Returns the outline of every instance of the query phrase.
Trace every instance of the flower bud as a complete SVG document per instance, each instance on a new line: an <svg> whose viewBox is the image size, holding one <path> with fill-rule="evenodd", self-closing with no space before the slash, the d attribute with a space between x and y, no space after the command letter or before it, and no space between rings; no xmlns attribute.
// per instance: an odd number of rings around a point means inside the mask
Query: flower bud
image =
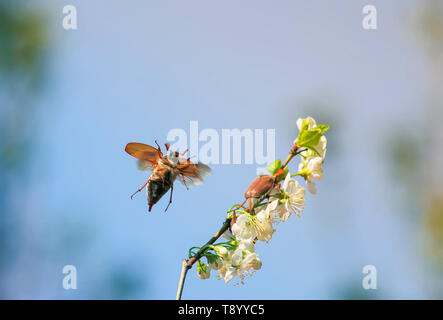
<svg viewBox="0 0 443 320"><path fill-rule="evenodd" d="M215 253L224 260L229 260L229 259L230 256L228 251L224 246L218 245L214 247L214 249Z"/></svg>
<svg viewBox="0 0 443 320"><path fill-rule="evenodd" d="M198 276L202 279L208 279L210 276L210 270L211 268L207 265L206 264L199 260L197 263L197 272Z"/></svg>
<svg viewBox="0 0 443 320"><path fill-rule="evenodd" d="M256 270L257 270L261 269L262 265L262 262L261 261L258 257L252 260L252 267Z"/></svg>

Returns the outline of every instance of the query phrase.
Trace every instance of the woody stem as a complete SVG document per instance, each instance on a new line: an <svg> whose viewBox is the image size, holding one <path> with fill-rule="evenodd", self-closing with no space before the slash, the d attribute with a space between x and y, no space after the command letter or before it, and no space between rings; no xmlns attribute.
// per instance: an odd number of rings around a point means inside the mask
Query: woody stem
<svg viewBox="0 0 443 320"><path fill-rule="evenodd" d="M192 268L193 264L199 260L207 249L208 249L208 245L212 245L229 227L231 222L231 218L227 218L217 233L203 246L201 248L196 254L187 260L183 259L182 265L182 269L177 292L176 300L180 300L182 293L184 284L188 270Z"/></svg>
<svg viewBox="0 0 443 320"><path fill-rule="evenodd" d="M282 169L284 169L295 155L297 154L297 149L298 151L299 147L297 143L295 143L289 152L289 153L286 159L281 168Z"/></svg>
<svg viewBox="0 0 443 320"><path fill-rule="evenodd" d="M181 297L183 289L184 283L186 276L187 272L189 269L187 266L187 262L184 258L182 261L182 269L180 277L179 284L176 297L176 300L181 300Z"/></svg>

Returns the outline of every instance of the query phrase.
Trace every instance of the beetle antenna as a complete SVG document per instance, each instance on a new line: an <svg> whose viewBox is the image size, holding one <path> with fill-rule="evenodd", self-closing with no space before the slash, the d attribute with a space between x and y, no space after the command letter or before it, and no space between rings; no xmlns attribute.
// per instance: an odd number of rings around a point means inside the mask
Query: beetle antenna
<svg viewBox="0 0 443 320"><path fill-rule="evenodd" d="M156 146L157 145L159 151L161 152L161 149L156 139L155 141Z"/></svg>

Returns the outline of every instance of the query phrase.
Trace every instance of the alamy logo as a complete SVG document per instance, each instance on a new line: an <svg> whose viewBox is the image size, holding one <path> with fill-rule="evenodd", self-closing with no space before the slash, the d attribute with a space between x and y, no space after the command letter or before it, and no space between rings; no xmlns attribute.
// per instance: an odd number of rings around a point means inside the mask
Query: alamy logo
<svg viewBox="0 0 443 320"><path fill-rule="evenodd" d="M362 12L365 15L362 21L362 27L366 30L376 30L377 28L377 10L375 6L373 5L367 5L363 7Z"/></svg>
<svg viewBox="0 0 443 320"><path fill-rule="evenodd" d="M62 24L64 29L67 30L76 30L77 28L77 11L75 6L73 5L68 5L64 6L62 11L64 16Z"/></svg>
<svg viewBox="0 0 443 320"><path fill-rule="evenodd" d="M377 271L375 266L371 265L365 265L363 268L362 273L367 275L363 277L362 283L362 287L366 290L373 289L377 289Z"/></svg>
<svg viewBox="0 0 443 320"><path fill-rule="evenodd" d="M62 285L63 285L64 290L77 289L77 270L75 266L71 265L65 265L62 270L63 274L67 274L63 279Z"/></svg>
<svg viewBox="0 0 443 320"><path fill-rule="evenodd" d="M171 150L182 151L189 148L189 153L194 161L200 161L207 164L256 164L259 166L268 165L275 161L275 129L266 129L266 140L265 138L265 129L221 129L221 135L216 129L208 128L199 131L198 121L190 121L189 134L183 129L179 128L172 129L168 132L167 139L171 144ZM265 167L257 167L256 174L266 173Z"/></svg>

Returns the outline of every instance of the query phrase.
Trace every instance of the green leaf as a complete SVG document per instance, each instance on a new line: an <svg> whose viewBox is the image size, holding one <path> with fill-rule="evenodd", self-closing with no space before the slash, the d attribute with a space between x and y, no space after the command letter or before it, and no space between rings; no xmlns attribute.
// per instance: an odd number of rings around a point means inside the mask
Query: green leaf
<svg viewBox="0 0 443 320"><path fill-rule="evenodd" d="M208 264L213 263L217 261L219 257L217 255L213 254L205 254L204 257L206 257Z"/></svg>
<svg viewBox="0 0 443 320"><path fill-rule="evenodd" d="M319 128L321 131L321 133L323 133L329 129L329 126L327 125L320 125L322 124L316 126L318 127L315 128Z"/></svg>
<svg viewBox="0 0 443 320"><path fill-rule="evenodd" d="M283 178L286 178L286 176L289 172L289 171L288 167L286 167L282 170L284 170L284 173Z"/></svg>
<svg viewBox="0 0 443 320"><path fill-rule="evenodd" d="M316 146L319 144L322 133L321 129L317 127L314 128L309 130L305 130L301 132L300 132L298 140L298 145L303 147L307 147L307 148Z"/></svg>
<svg viewBox="0 0 443 320"><path fill-rule="evenodd" d="M304 119L301 126L300 133L303 131L308 130L310 122L307 118L305 119Z"/></svg>
<svg viewBox="0 0 443 320"><path fill-rule="evenodd" d="M276 173L279 168L281 168L281 160L279 159L275 161L266 167L267 170L272 174Z"/></svg>
<svg viewBox="0 0 443 320"><path fill-rule="evenodd" d="M200 260L198 260L197 263L197 271L199 274L203 272L204 273L206 273L208 266L203 262Z"/></svg>
<svg viewBox="0 0 443 320"><path fill-rule="evenodd" d="M314 154L315 154L320 157L321 155L320 154L315 148L311 147L305 147L314 152Z"/></svg>
<svg viewBox="0 0 443 320"><path fill-rule="evenodd" d="M329 125L319 125L309 130L304 130L300 132L298 139L298 145L302 147L305 147L313 151L318 155L319 155L318 151L313 148L317 146L318 146L323 133L329 129Z"/></svg>

